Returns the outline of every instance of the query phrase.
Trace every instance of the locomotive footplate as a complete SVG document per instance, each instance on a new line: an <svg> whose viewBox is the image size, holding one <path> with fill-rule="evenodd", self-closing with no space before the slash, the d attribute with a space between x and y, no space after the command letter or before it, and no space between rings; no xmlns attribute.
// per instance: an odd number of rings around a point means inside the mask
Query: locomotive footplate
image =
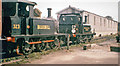
<svg viewBox="0 0 120 66"><path fill-rule="evenodd" d="M27 40L28 42L29 38L39 38L44 37L42 38L49 37L53 37L66 36L66 38L68 34L59 33L57 34L45 34L33 35L13 35L14 38L15 36L15 40L19 39L20 38L25 38L26 42Z"/></svg>
<svg viewBox="0 0 120 66"><path fill-rule="evenodd" d="M70 36L70 41L72 41L72 44L77 44L86 42L90 42L93 37L94 34L95 36L95 33L90 33L88 34L70 34L69 38Z"/></svg>

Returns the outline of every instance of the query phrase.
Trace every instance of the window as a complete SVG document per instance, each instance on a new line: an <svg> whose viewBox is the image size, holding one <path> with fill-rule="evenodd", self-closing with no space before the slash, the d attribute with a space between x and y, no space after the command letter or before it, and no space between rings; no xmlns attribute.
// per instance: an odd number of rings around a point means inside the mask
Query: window
<svg viewBox="0 0 120 66"><path fill-rule="evenodd" d="M73 21L73 18L71 18L71 21Z"/></svg>
<svg viewBox="0 0 120 66"><path fill-rule="evenodd" d="M112 23L113 21L111 19L111 29L112 27Z"/></svg>
<svg viewBox="0 0 120 66"><path fill-rule="evenodd" d="M65 21L65 18L63 18L63 21Z"/></svg>
<svg viewBox="0 0 120 66"><path fill-rule="evenodd" d="M102 26L102 18L100 18L100 26Z"/></svg>
<svg viewBox="0 0 120 66"><path fill-rule="evenodd" d="M18 10L18 16L19 16L26 17L24 16L28 17L29 15L29 6L27 4L19 3Z"/></svg>
<svg viewBox="0 0 120 66"><path fill-rule="evenodd" d="M108 19L108 28L109 26L110 21Z"/></svg>
<svg viewBox="0 0 120 66"><path fill-rule="evenodd" d="M85 25L87 22L87 16L85 16Z"/></svg>
<svg viewBox="0 0 120 66"><path fill-rule="evenodd" d="M81 21L81 18L79 16L78 21Z"/></svg>
<svg viewBox="0 0 120 66"><path fill-rule="evenodd" d="M82 17L78 17L78 22L79 20L78 24L81 24L82 22Z"/></svg>
<svg viewBox="0 0 120 66"><path fill-rule="evenodd" d="M29 6L27 6L26 9L27 11L31 11L29 9Z"/></svg>

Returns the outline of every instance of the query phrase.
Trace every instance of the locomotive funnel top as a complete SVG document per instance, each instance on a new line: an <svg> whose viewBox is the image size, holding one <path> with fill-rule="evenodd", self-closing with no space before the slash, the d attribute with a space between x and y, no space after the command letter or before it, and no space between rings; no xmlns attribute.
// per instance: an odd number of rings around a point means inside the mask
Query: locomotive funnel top
<svg viewBox="0 0 120 66"><path fill-rule="evenodd" d="M52 8L47 8L48 12L48 18L52 17L51 16L51 12Z"/></svg>
<svg viewBox="0 0 120 66"><path fill-rule="evenodd" d="M20 2L29 4L33 5L37 5L37 3L26 0L2 0L2 2Z"/></svg>

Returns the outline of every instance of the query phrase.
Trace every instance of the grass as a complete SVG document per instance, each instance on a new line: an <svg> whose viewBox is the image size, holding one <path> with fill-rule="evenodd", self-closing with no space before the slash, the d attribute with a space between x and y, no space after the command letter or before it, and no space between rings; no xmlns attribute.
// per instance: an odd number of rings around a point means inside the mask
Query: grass
<svg viewBox="0 0 120 66"><path fill-rule="evenodd" d="M94 43L98 43L106 41L111 39L115 39L116 35L107 35L102 37L96 38L95 38L90 42L88 43L90 44Z"/></svg>

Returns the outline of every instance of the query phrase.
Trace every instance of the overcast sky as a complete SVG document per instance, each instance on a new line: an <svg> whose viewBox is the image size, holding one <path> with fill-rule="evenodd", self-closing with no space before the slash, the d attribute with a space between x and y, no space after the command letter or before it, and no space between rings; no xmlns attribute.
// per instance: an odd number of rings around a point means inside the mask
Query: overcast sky
<svg viewBox="0 0 120 66"><path fill-rule="evenodd" d="M42 13L42 17L47 17L47 8L52 8L52 15L54 18L58 18L57 17L56 13L65 8L69 6L70 4L73 8L74 7L84 10L97 14L101 16L108 16L108 15L113 17L114 20L118 21L118 1L120 0L29 0L35 2L39 5L36 6L36 8L40 9L40 10Z"/></svg>

